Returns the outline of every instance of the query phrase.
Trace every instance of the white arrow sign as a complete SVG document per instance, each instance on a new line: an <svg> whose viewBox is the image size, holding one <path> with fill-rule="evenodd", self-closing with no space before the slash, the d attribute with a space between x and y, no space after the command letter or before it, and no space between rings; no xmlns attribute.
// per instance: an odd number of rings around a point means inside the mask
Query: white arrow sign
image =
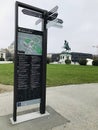
<svg viewBox="0 0 98 130"><path fill-rule="evenodd" d="M57 12L58 8L58 6L56 6L47 13L51 13L50 14ZM41 21L42 23L42 19L39 18L35 23L37 26Z"/></svg>
<svg viewBox="0 0 98 130"><path fill-rule="evenodd" d="M57 12L58 8L58 6L56 6L53 8L48 12L53 13Z"/></svg>
<svg viewBox="0 0 98 130"><path fill-rule="evenodd" d="M48 21L47 26L47 30L50 26L51 27L63 28L63 25L57 21L59 20L57 19L56 19L52 21ZM63 21L62 22L63 24Z"/></svg>

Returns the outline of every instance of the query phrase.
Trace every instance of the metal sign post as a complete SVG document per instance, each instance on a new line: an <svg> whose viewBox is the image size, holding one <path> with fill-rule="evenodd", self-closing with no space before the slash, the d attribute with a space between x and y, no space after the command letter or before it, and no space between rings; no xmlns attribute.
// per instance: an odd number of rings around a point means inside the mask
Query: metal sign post
<svg viewBox="0 0 98 130"><path fill-rule="evenodd" d="M43 114L46 112L46 67L47 59L46 61L47 51L47 24L48 22L53 20L57 18L58 13L56 13L58 8L58 6L57 6L50 11L49 12L45 10L34 7L20 2L16 2L15 9L15 53L14 72L14 98L13 115L13 119L12 119L15 123L17 120L17 107L19 107L32 104L35 103L39 103L40 105L40 113ZM19 7L23 8L22 13L26 15L29 15L35 17L40 18L35 24L42 22L42 31L35 30L27 28L21 27L19 25Z"/></svg>

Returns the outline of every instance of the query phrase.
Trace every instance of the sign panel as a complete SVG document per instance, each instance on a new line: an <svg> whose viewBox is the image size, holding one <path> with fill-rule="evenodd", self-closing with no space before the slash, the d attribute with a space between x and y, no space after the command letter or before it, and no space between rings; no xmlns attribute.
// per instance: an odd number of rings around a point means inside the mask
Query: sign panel
<svg viewBox="0 0 98 130"><path fill-rule="evenodd" d="M32 104L32 100L35 100L34 103L37 101L38 102L40 102L41 94L41 77L42 71L41 73L42 63L42 34L44 34L40 31L37 31L29 29L22 28L18 28L18 34L17 51L17 106L28 105L28 104Z"/></svg>
<svg viewBox="0 0 98 130"><path fill-rule="evenodd" d="M57 17L56 15L59 15L56 13L58 9L58 6L56 6L50 10L47 15L48 15L48 18L50 16L51 17L53 15L56 17L51 19L51 20L56 18ZM40 22L42 22L42 19L40 19L40 18L35 22L36 25L38 25ZM27 11L24 12L28 13ZM30 12L29 15L30 15ZM51 15L51 16L50 15Z"/></svg>

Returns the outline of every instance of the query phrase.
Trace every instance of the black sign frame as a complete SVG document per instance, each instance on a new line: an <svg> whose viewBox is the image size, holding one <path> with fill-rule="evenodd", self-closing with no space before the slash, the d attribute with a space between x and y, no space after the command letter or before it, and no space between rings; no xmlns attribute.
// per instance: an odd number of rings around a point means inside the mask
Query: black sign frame
<svg viewBox="0 0 98 130"><path fill-rule="evenodd" d="M42 38L42 64L41 75L42 73L41 81L42 79L41 86L41 96L40 109L40 113L43 114L45 113L46 107L46 67L47 59L46 61L47 51L47 30L46 26L47 22L47 18L48 12L45 10L34 7L23 3L19 2L16 1L15 6L15 54L14 59L15 57L14 64L14 98L13 102L14 100L13 107L13 120L16 121L17 121L17 101L18 91L17 87L18 85L17 81L18 79L17 70L18 56L17 51L18 47L17 49L18 40L17 35L18 37L18 19L19 21L18 17L19 7L21 7L31 10L35 11L42 14L43 23L42 26L43 33Z"/></svg>

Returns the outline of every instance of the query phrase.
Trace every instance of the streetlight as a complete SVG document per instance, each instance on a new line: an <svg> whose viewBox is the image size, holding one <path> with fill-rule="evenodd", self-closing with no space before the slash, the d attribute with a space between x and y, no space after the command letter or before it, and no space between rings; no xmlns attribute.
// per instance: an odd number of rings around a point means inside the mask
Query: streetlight
<svg viewBox="0 0 98 130"><path fill-rule="evenodd" d="M96 48L96 54L98 54L98 45L94 45L91 47Z"/></svg>

